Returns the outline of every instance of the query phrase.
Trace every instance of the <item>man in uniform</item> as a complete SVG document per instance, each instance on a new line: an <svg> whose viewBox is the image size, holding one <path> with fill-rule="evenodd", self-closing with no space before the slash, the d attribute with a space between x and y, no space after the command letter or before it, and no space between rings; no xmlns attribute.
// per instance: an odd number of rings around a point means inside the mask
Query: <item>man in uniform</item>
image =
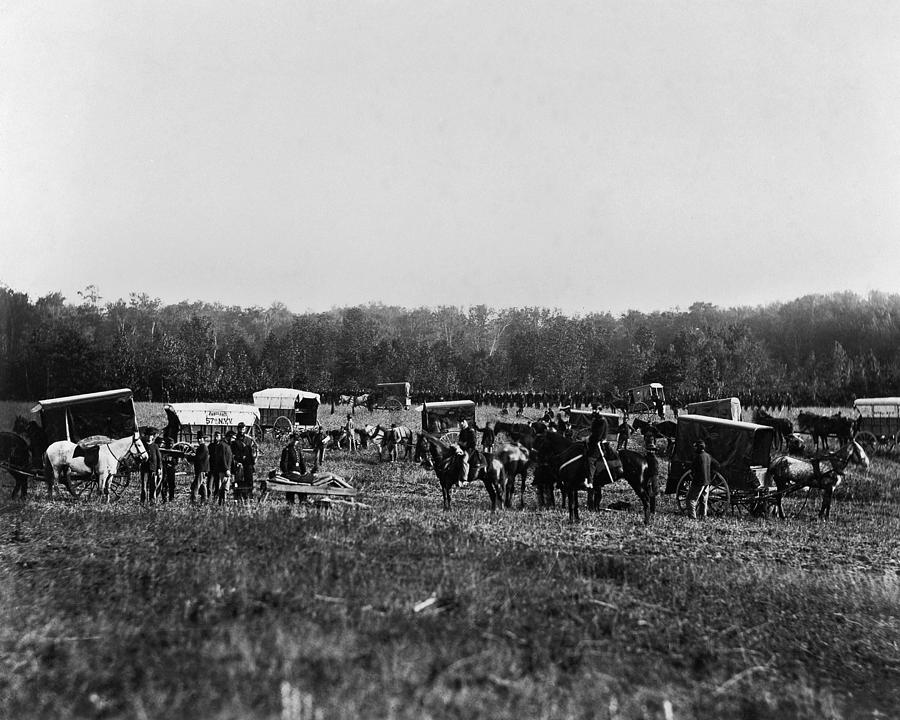
<svg viewBox="0 0 900 720"><path fill-rule="evenodd" d="M197 437L198 446L190 457L192 461L194 472L194 478L190 490L192 504L197 502L197 496L199 491L200 502L205 503L209 494L208 475L210 470L209 453L209 449L206 444L206 438L201 432Z"/></svg>
<svg viewBox="0 0 900 720"><path fill-rule="evenodd" d="M705 441L699 440L694 445L695 453L692 465L692 478L687 497L688 505L691 519L705 518L708 511L708 500L712 479L713 472L719 468L719 463L706 451Z"/></svg>
<svg viewBox="0 0 900 720"><path fill-rule="evenodd" d="M601 443L605 442L609 431L608 422L596 409L592 414L591 431L586 443L587 476L585 482L586 487L593 487L593 480L598 460L603 460L603 451Z"/></svg>
<svg viewBox="0 0 900 720"><path fill-rule="evenodd" d="M174 502L175 489L176 483L176 471L179 460L179 456L172 449L173 445L173 441L171 437L164 438L164 449L169 451L161 453L162 463L162 487L161 498L162 502Z"/></svg>
<svg viewBox="0 0 900 720"><path fill-rule="evenodd" d="M214 432L213 441L209 448L210 454L210 466L212 482L212 495L218 499L218 504L223 504L230 485L233 456L228 441L223 442L219 432Z"/></svg>
<svg viewBox="0 0 900 720"><path fill-rule="evenodd" d="M296 445L297 435L291 432L287 445L282 450L279 467L283 476L290 480L299 481L302 476L306 474L306 468L302 453L297 449ZM297 493L286 493L288 503L293 504L296 499Z"/></svg>
<svg viewBox="0 0 900 720"><path fill-rule="evenodd" d="M155 504L156 487L161 478L161 456L155 440L158 433L155 428L148 428L144 437L143 442L148 454L148 459L140 463L140 501L142 505L149 500L149 504Z"/></svg>
<svg viewBox="0 0 900 720"><path fill-rule="evenodd" d="M229 431L226 437L229 437L229 443L232 453L232 470L234 499L241 502L245 496L246 481L244 477L244 461L246 452L244 426L242 422L238 427L236 435L233 431Z"/></svg>
<svg viewBox="0 0 900 720"><path fill-rule="evenodd" d="M473 477L477 474L477 470L484 465L480 461L483 456L477 456L476 449L477 437L474 428L470 427L468 421L464 419L460 423L460 429L457 443L462 450L466 453L469 463L469 477ZM468 478L464 482L468 485Z"/></svg>

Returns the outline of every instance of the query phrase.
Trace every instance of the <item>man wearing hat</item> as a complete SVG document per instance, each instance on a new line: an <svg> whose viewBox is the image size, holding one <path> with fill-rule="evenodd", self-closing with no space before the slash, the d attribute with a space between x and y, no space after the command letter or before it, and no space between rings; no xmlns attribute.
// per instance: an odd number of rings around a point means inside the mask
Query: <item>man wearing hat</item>
<svg viewBox="0 0 900 720"><path fill-rule="evenodd" d="M702 439L694 443L695 453L692 465L692 478L687 497L690 516L694 520L698 519L698 509L700 518L707 518L708 506L708 500L712 479L713 472L719 468L719 464L706 450L706 445Z"/></svg>

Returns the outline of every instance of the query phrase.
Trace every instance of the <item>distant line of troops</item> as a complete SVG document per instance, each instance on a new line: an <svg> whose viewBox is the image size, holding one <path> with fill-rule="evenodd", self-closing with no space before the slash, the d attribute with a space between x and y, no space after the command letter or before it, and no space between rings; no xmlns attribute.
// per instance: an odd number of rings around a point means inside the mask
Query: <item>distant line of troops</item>
<svg viewBox="0 0 900 720"><path fill-rule="evenodd" d="M220 432L213 432L212 442L208 445L204 433L197 436L197 445L187 458L192 464L193 478L190 488L191 503L205 503L214 499L220 504L224 503L229 491L233 491L235 500L244 501L252 499L256 459L256 449L245 433L245 426L241 423L236 431L228 430L223 438ZM172 449L173 442L171 437L165 437L160 448L158 432L151 428L146 431L143 440L149 457L140 463L140 503L155 504L157 494L162 503L174 501L176 469L180 458L177 452L165 452Z"/></svg>
<svg viewBox="0 0 900 720"><path fill-rule="evenodd" d="M414 403L471 399L478 405L487 405L503 408L547 408L559 406L567 406L577 409L597 407L612 407L615 402L624 399L626 393L594 391L501 391L477 389L468 391L454 391L442 392L430 390L413 390L411 396ZM792 393L768 390L748 389L735 390L725 388L709 389L698 391L668 391L667 403L674 409L679 409L687 404L726 397L738 397L743 407L759 407L771 409L792 408L794 401ZM355 396L363 394L366 390L354 390L342 394ZM338 394L325 393L325 402L336 399Z"/></svg>

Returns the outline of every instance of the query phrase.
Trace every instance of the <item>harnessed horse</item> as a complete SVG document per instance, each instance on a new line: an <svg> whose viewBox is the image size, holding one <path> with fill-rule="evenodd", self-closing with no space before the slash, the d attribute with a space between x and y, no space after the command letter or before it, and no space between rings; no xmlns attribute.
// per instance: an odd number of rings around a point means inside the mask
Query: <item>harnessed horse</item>
<svg viewBox="0 0 900 720"><path fill-rule="evenodd" d="M782 520L785 516L780 498L785 494L804 487L813 487L823 491L822 503L818 516L822 519L828 519L834 490L843 481L845 468L851 462L868 469L870 462L866 452L859 443L851 440L836 451L825 455L807 460L785 456L778 459L769 467L766 476L767 484L774 480L778 493L778 498L775 504L775 511Z"/></svg>
<svg viewBox="0 0 900 720"><path fill-rule="evenodd" d="M89 475L97 484L103 498L108 501L110 479L118 472L119 465L125 458L134 457L145 461L148 457L148 453L137 431L131 436L115 440L85 449L67 440L58 441L51 444L44 453L44 476L48 486L48 499L52 499L54 485L60 478L71 495L76 496L69 481L69 472L79 475Z"/></svg>

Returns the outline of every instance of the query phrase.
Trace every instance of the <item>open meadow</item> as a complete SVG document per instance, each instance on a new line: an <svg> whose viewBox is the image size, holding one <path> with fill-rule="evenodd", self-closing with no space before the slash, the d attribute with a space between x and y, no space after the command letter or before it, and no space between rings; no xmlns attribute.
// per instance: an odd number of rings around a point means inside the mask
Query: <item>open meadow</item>
<svg viewBox="0 0 900 720"><path fill-rule="evenodd" d="M582 511L582 523L570 526L563 508L539 511L529 479L524 508L491 512L481 484L454 491L452 511L443 512L435 474L409 462L379 462L372 448L354 454L329 452L324 468L347 478L360 490L360 507L284 503L280 498L250 505L191 506L182 475L175 504L143 507L137 502L136 476L121 500L109 505L64 499L47 502L44 486L33 483L27 504L8 500L12 480L0 472L0 717L173 718L597 718L883 718L900 716L900 452L875 458L867 474L855 468L836 493L830 522L817 521L818 498L794 502L789 520L716 517L696 524L679 514L672 498L663 494L653 526L641 524L640 504L624 481L605 489L601 512ZM163 406L137 403L139 423L164 425ZM263 441L257 475L276 465L280 446ZM28 403L0 405L0 427L7 428ZM386 412L356 411L357 423L390 421ZM337 428L343 416L321 407L320 420ZM496 418L496 410L478 407L478 423ZM410 410L401 420L416 431L420 419Z"/></svg>

